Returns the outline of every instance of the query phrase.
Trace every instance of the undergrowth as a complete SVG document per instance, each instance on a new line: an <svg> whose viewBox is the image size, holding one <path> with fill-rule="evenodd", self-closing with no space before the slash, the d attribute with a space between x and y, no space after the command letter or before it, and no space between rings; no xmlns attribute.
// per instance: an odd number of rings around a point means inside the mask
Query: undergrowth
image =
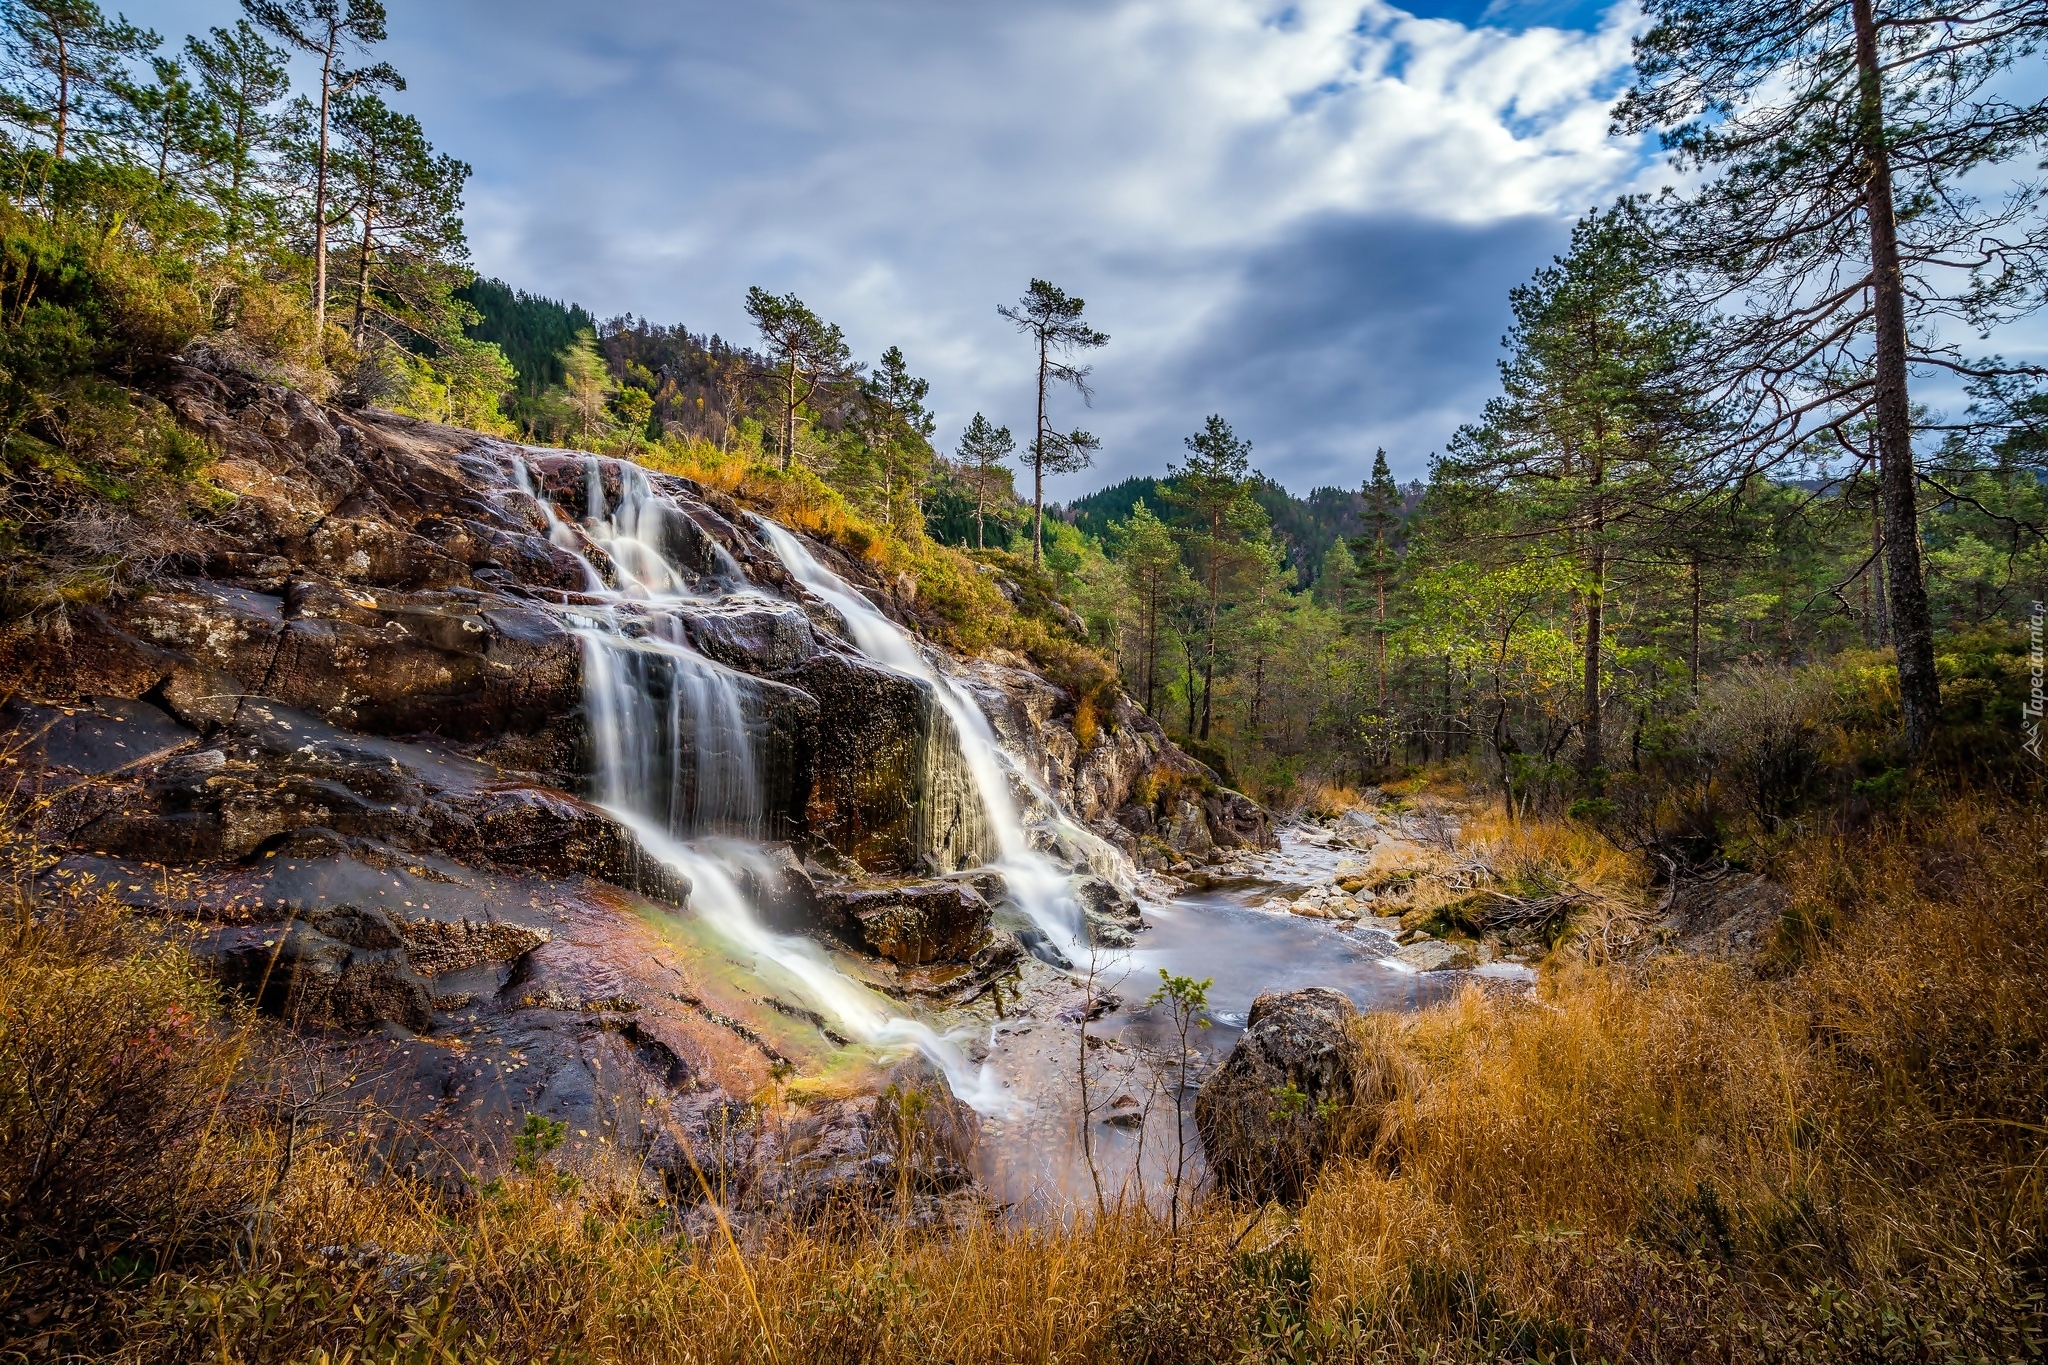
<svg viewBox="0 0 2048 1365"><path fill-rule="evenodd" d="M7 1210L0 1335L17 1358L60 1353L123 1359L1054 1360L2001 1360L2037 1358L2048 1343L2048 1262L2041 1245L2048 945L2039 929L2048 821L2037 809L1967 796L1934 813L1882 818L1864 835L1814 834L1783 853L1799 959L1780 976L1689 958L1557 965L1531 999L1509 1001L1474 990L1417 1015L1368 1015L1356 1040L1380 1072L1372 1111L1344 1116L1358 1140L1296 1211L1207 1205L1176 1236L1139 1211L1060 1228L982 1219L942 1232L909 1230L883 1211L832 1232L691 1222L631 1166L561 1165L543 1143L517 1168L453 1191L380 1174L336 1133L307 1140L279 1180L280 1130L254 1058L265 1026L231 1011L189 965L107 906L18 914L0 964L0 1206ZM1477 825L1480 842L1582 880L1621 875L1570 828Z"/></svg>

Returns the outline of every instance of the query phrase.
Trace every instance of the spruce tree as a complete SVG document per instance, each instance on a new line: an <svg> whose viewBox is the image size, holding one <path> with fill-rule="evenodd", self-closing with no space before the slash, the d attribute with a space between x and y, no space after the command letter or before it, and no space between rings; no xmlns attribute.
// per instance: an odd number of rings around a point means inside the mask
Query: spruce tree
<svg viewBox="0 0 2048 1365"><path fill-rule="evenodd" d="M1387 628L1386 623L1386 584L1394 562L1391 541L1392 532L1400 524L1401 492L1391 474L1384 448L1377 448L1370 477L1363 488L1364 518L1371 540L1369 562L1374 584L1374 645L1378 704L1384 708L1386 701Z"/></svg>

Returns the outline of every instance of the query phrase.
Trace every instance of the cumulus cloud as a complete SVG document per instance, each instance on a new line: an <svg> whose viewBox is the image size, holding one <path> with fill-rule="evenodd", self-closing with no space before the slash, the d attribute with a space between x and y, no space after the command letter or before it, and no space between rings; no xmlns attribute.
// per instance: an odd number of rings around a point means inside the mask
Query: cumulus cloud
<svg viewBox="0 0 2048 1365"><path fill-rule="evenodd" d="M1378 442L1410 473L1484 397L1509 285L1549 255L1569 219L1641 174L1646 152L1606 137L1606 110L1625 73L1638 12L1624 0L1583 28L1489 27L1415 15L1378 0L1046 0L967 6L952 0L758 0L746 5L640 0L571 7L535 0L443 0L393 11L392 55L413 81L405 101L442 145L475 165L469 225L479 267L529 289L739 337L748 334L738 303L749 283L798 293L845 328L863 355L897 343L933 382L945 440L977 409L1020 428L1030 423L1027 355L993 310L1040 275L1088 298L1090 316L1114 338L1097 363L1098 412L1061 411L1105 437L1103 466L1074 485L1160 468L1206 411L1223 410L1257 443L1268 468L1292 486L1354 482Z"/></svg>

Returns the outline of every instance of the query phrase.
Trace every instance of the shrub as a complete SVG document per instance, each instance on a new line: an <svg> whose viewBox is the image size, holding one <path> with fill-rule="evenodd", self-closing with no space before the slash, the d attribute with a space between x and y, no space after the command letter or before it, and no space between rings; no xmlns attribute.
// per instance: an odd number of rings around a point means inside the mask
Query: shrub
<svg viewBox="0 0 2048 1365"><path fill-rule="evenodd" d="M108 898L39 908L17 899L0 953L0 1223L11 1237L64 1246L161 1234L193 1191L192 1168L207 1128L223 1102L240 1055L239 1041L224 1025L216 990L181 949L153 940Z"/></svg>

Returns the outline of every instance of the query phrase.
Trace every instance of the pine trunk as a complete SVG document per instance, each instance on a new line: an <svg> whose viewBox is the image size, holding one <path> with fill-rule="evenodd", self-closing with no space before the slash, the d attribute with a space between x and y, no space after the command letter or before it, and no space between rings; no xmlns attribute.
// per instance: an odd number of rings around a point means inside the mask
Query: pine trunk
<svg viewBox="0 0 2048 1365"><path fill-rule="evenodd" d="M1859 131L1866 168L1866 210L1870 231L1875 343L1874 399L1890 616L1904 720L1904 741L1909 758L1925 753L1940 719L1940 698L1934 658L1931 610L1921 569L1908 373L1904 291L1884 121L1881 69L1871 0L1852 0L1859 81Z"/></svg>
<svg viewBox="0 0 2048 1365"><path fill-rule="evenodd" d="M1037 386L1036 435L1033 451L1034 489L1033 544L1033 565L1039 564L1042 554L1042 499L1043 463L1045 454L1048 344L1042 329L1037 337L1040 351Z"/></svg>
<svg viewBox="0 0 2048 1365"><path fill-rule="evenodd" d="M337 41L334 25L330 24L327 46L323 57L314 212L315 222L314 265L314 297L316 337L324 339L327 289L329 126L334 57Z"/></svg>

